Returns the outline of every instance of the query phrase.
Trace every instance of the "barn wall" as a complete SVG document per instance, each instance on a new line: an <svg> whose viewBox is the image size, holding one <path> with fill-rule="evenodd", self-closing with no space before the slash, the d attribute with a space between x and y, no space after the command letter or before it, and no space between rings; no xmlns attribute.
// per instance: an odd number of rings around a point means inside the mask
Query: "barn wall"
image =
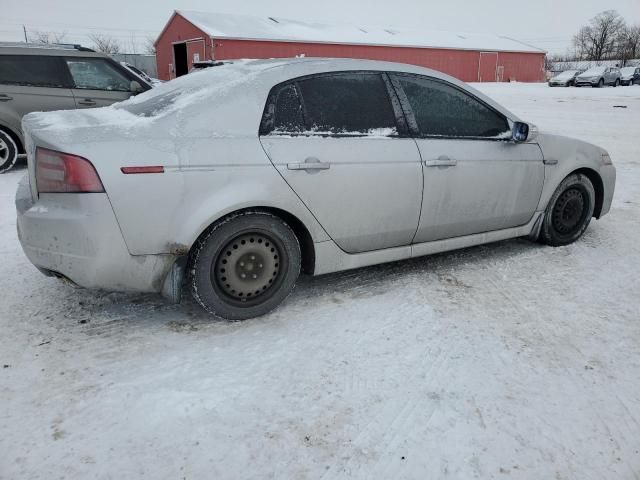
<svg viewBox="0 0 640 480"><path fill-rule="evenodd" d="M545 81L545 72L544 63L545 55L542 53L516 53L500 52L498 58L498 65L504 66L504 81L539 82Z"/></svg>
<svg viewBox="0 0 640 480"><path fill-rule="evenodd" d="M170 72L169 65L174 63L173 52L173 43L188 40L200 38L205 40L187 44L189 66L190 68L193 57L193 53L198 52L201 60L212 58L212 54L211 41L207 34L199 29L179 15L174 15L172 19L156 42L156 58L158 74L158 78L164 80L168 80L175 77L174 72Z"/></svg>
<svg viewBox="0 0 640 480"><path fill-rule="evenodd" d="M349 45L236 40L215 39L215 58L219 60L243 58L275 58L292 57L303 54L310 57L364 58L375 60L381 60L412 64L427 67L446 73L466 82L478 82L479 52L475 51L440 49ZM529 82L544 81L544 53L504 53L500 52L497 66L504 66L503 81L514 80Z"/></svg>

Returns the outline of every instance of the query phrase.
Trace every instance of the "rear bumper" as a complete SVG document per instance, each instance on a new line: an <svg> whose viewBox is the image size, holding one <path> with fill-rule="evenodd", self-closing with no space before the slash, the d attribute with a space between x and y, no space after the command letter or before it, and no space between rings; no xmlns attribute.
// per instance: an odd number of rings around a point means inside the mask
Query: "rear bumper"
<svg viewBox="0 0 640 480"><path fill-rule="evenodd" d="M129 254L107 195L103 193L87 194L42 194L37 202L33 202L27 177L20 182L16 197L17 221L18 234L23 250L31 262L44 273L64 277L81 287L117 291L146 292L160 292L166 277L177 257L172 255L147 255L133 256Z"/></svg>

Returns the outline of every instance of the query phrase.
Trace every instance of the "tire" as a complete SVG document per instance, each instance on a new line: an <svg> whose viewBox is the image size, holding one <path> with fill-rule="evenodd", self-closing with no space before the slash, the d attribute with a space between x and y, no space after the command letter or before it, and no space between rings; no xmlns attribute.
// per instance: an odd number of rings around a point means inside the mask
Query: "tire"
<svg viewBox="0 0 640 480"><path fill-rule="evenodd" d="M18 148L13 138L4 131L0 129L0 174L8 171L15 166L18 157Z"/></svg>
<svg viewBox="0 0 640 480"><path fill-rule="evenodd" d="M600 79L596 87L597 88L602 88L604 85L604 80L602 79Z"/></svg>
<svg viewBox="0 0 640 480"><path fill-rule="evenodd" d="M263 315L276 308L292 292L301 269L301 250L297 237L288 225L280 218L267 212L245 212L230 216L214 225L197 243L192 254L190 280L193 297L209 313L230 320L242 320Z"/></svg>
<svg viewBox="0 0 640 480"><path fill-rule="evenodd" d="M572 174L565 178L558 187L550 199L544 217L539 240L554 247L568 245L579 239L586 230L592 218L595 206L595 190L590 180L584 174Z"/></svg>
<svg viewBox="0 0 640 480"><path fill-rule="evenodd" d="M613 86L614 86L614 88L619 86L620 85L620 81L621 80L617 79L616 80Z"/></svg>

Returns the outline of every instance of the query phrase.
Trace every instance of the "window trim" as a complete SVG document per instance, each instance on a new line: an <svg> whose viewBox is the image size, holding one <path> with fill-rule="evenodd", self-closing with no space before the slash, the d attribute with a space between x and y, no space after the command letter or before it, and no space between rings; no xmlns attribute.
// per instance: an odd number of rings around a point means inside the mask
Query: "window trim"
<svg viewBox="0 0 640 480"><path fill-rule="evenodd" d="M509 138L500 138L476 136L463 136L441 135L425 134L421 133L416 118L405 91L399 81L399 77L413 77L439 83L454 89L471 98L492 111L505 121L508 128L512 128L512 120L498 110L470 92L450 82L434 77L414 73L390 71L392 72L387 72L391 82L399 98L405 114L410 133L413 138L419 139L476 140L506 142L513 141Z"/></svg>
<svg viewBox="0 0 640 480"><path fill-rule="evenodd" d="M384 83L387 91L387 99L393 111L397 134L384 137L392 139L397 138L412 138L400 100L392 86L387 72L374 70L339 70L305 75L287 80L274 85L269 92L259 127L259 136L269 136L339 138L366 138L372 136L365 133L359 134L330 133L326 132L316 133L308 131L302 132L282 132L274 133L273 119L268 118L270 107L275 108L277 96L281 89L293 84L302 109L304 127L309 129L308 116L304 99L299 87L299 82L310 79L339 76L352 74L365 75L378 75Z"/></svg>
<svg viewBox="0 0 640 480"><path fill-rule="evenodd" d="M33 88L42 88L69 89L73 88L73 81L70 72L66 63L62 57L53 55L31 55L9 54L1 54L2 57L34 58L50 58L57 63L60 72L65 82L63 85L40 85L29 83L5 83L0 80L0 85L7 86Z"/></svg>

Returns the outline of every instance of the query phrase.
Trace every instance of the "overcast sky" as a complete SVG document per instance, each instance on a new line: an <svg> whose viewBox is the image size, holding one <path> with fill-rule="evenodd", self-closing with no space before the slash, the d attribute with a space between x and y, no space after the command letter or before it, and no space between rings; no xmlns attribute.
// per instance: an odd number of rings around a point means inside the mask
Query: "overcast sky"
<svg viewBox="0 0 640 480"><path fill-rule="evenodd" d="M640 0L437 0L321 0L317 1L295 0L239 0L231 1L209 0L0 0L0 40L20 41L24 39L22 25L26 25L27 31L66 32L65 41L90 45L89 34L94 33L108 34L120 40L124 51L140 50L148 37L156 37L174 9L274 16L324 22L344 22L367 26L404 27L484 33L496 33L511 36L554 53L564 53L570 45L573 33L590 18L604 9L615 9L630 23L640 24Z"/></svg>

